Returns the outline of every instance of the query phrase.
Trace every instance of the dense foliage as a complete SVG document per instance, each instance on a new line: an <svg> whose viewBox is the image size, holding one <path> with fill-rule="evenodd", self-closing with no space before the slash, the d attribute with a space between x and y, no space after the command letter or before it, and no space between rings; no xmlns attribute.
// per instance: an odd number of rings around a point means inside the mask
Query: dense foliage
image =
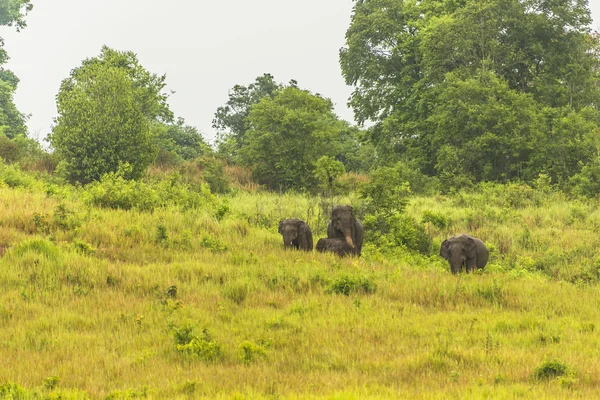
<svg viewBox="0 0 600 400"><path fill-rule="evenodd" d="M20 112L14 104L13 99L19 80L13 72L2 67L9 59L8 54L4 48L4 41L0 37L0 136L5 136L10 139L18 135L26 135L26 115ZM25 17L28 12L32 10L33 6L29 0L2 0L0 3L0 26L14 26L18 31L26 26Z"/></svg>
<svg viewBox="0 0 600 400"><path fill-rule="evenodd" d="M258 182L275 189L304 189L313 187L316 183L314 172L316 162L323 156L335 155L335 146L343 126L334 113L331 101L295 87L286 87L279 90L274 97L263 97L261 101L251 108L248 118L249 129L245 135L244 146L239 150L241 164L251 167Z"/></svg>
<svg viewBox="0 0 600 400"><path fill-rule="evenodd" d="M122 166L126 164L130 166L128 178L139 178L156 156L157 149L150 134L150 123L138 98L142 95L124 69L101 63L93 63L80 70L64 81L57 99L58 115L50 140L57 154L63 161L65 170L71 180L85 183L100 179L106 173L115 172Z"/></svg>
<svg viewBox="0 0 600 400"><path fill-rule="evenodd" d="M438 175L447 188L482 181L534 180L540 173L548 174L554 183L564 184L585 165L592 162L597 153L600 96L598 51L599 47L598 35L589 33L590 16L586 1L575 0L560 2L506 0L450 1L356 0L351 24L346 34L347 44L340 52L342 71L347 83L355 87L350 103L359 122L373 121L370 136L385 162L405 160L429 175Z"/></svg>

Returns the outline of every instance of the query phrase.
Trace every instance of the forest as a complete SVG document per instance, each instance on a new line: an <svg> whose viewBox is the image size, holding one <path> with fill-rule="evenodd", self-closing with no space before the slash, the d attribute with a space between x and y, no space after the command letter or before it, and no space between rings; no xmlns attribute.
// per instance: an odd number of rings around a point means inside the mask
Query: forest
<svg viewBox="0 0 600 400"><path fill-rule="evenodd" d="M594 398L600 386L600 330L595 329L600 316L600 37L592 28L588 0L355 0L345 45L339 51L340 73L353 90L349 102L356 120L351 123L337 116L330 98L303 88L300 81L281 82L269 72L233 86L211 122L219 137L213 144L170 107L167 75L144 68L133 49L100 48L65 75L56 94L56 116L50 135L40 143L27 131L28 116L13 103L20 79L5 66L10 57L0 40L0 360L0 399L263 398L381 399L516 398ZM331 237L332 209L349 204L365 230L355 254L286 249L280 222L295 217L310 226L313 241ZM470 273L458 272L442 257L445 239L465 233L482 240L490 254L485 266ZM0 25L21 31L34 7L30 0L0 0Z"/></svg>

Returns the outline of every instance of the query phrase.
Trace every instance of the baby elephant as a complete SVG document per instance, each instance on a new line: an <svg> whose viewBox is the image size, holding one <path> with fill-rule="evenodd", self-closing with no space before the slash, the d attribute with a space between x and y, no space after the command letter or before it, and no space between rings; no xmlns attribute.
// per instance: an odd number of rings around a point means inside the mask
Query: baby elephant
<svg viewBox="0 0 600 400"><path fill-rule="evenodd" d="M308 251L312 251L313 247L313 242L312 233L309 227L305 222L295 218L290 218L280 222L278 231L283 237L284 244L285 248L292 248Z"/></svg>
<svg viewBox="0 0 600 400"><path fill-rule="evenodd" d="M320 252L333 252L341 256L350 255L354 253L354 249L350 246L344 238L321 238L317 243L316 250Z"/></svg>
<svg viewBox="0 0 600 400"><path fill-rule="evenodd" d="M479 239L466 234L458 236L450 237L441 244L440 255L448 261L450 265L451 271L454 274L461 272L464 264L467 273L472 271L476 268L483 269L488 261L489 252L484 243Z"/></svg>

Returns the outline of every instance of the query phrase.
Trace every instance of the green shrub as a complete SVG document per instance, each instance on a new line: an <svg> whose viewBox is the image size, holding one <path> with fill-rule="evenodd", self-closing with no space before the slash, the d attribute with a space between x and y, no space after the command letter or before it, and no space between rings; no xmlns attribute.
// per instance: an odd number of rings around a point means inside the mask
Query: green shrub
<svg viewBox="0 0 600 400"><path fill-rule="evenodd" d="M193 328L189 326L185 326L175 330L174 335L176 343L176 347L179 352L191 357L200 359L207 362L216 361L223 358L223 353L220 344L213 340L206 329L203 330L202 337L196 337L193 333Z"/></svg>
<svg viewBox="0 0 600 400"><path fill-rule="evenodd" d="M4 182L8 186L12 188L20 187L29 188L36 186L38 183L32 176L22 171L19 165L15 164L7 165L0 161L0 181Z"/></svg>
<svg viewBox="0 0 600 400"><path fill-rule="evenodd" d="M422 223L430 223L434 226L439 229L445 229L450 226L450 222L448 218L443 214L428 210L423 210Z"/></svg>
<svg viewBox="0 0 600 400"><path fill-rule="evenodd" d="M238 305L242 303L246 298L249 293L249 288L247 283L237 282L233 283L229 283L225 285L223 293L225 297L231 300Z"/></svg>
<svg viewBox="0 0 600 400"><path fill-rule="evenodd" d="M563 376L567 374L570 368L565 364L559 361L546 361L537 368L534 373L534 377L538 380L546 380L554 378L559 376Z"/></svg>
<svg viewBox="0 0 600 400"><path fill-rule="evenodd" d="M216 253L223 252L227 250L228 249L227 245L226 245L217 239L210 236L204 236L199 244L203 247L211 250L211 252Z"/></svg>
<svg viewBox="0 0 600 400"><path fill-rule="evenodd" d="M406 249L419 252L426 255L430 253L432 244L431 239L425 231L423 223L418 223L413 217L399 213L395 213L386 215L382 213L368 214L364 218L363 223L365 227L365 240L374 245L384 252L390 251L394 252L399 248Z"/></svg>
<svg viewBox="0 0 600 400"><path fill-rule="evenodd" d="M249 364L253 361L258 357L266 357L266 353L265 349L261 346L257 344L248 341L244 341L240 346L240 357L241 361L245 364Z"/></svg>
<svg viewBox="0 0 600 400"><path fill-rule="evenodd" d="M336 294L342 294L348 296L352 293L359 293L370 294L375 292L376 288L375 283L371 281L371 279L364 277L354 277L345 275L331 281L326 291L327 293Z"/></svg>

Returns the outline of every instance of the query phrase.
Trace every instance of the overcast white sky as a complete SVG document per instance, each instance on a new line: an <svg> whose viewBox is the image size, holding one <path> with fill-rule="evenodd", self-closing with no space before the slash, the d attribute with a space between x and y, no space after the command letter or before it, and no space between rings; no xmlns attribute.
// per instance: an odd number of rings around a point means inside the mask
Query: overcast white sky
<svg viewBox="0 0 600 400"><path fill-rule="evenodd" d="M349 25L353 0L224 0L214 1L192 0L163 1L149 0L33 0L34 8L27 18L28 27L19 33L4 27L0 31L11 59L7 65L21 80L15 99L19 111L33 115L28 123L31 136L43 139L49 132L56 113L55 96L63 79L86 58L98 55L103 43L114 49L134 51L145 68L154 73L167 75L167 89L175 91L169 102L174 113L199 129L205 138L212 142L215 134L211 124L215 110L227 101L228 90L236 84L246 85L264 73L271 73L279 83L296 79L301 87L331 98L340 117L353 122L353 113L345 106L352 89L344 84L339 65L338 50L345 44L344 35ZM590 0L595 29L600 27L600 0Z"/></svg>

